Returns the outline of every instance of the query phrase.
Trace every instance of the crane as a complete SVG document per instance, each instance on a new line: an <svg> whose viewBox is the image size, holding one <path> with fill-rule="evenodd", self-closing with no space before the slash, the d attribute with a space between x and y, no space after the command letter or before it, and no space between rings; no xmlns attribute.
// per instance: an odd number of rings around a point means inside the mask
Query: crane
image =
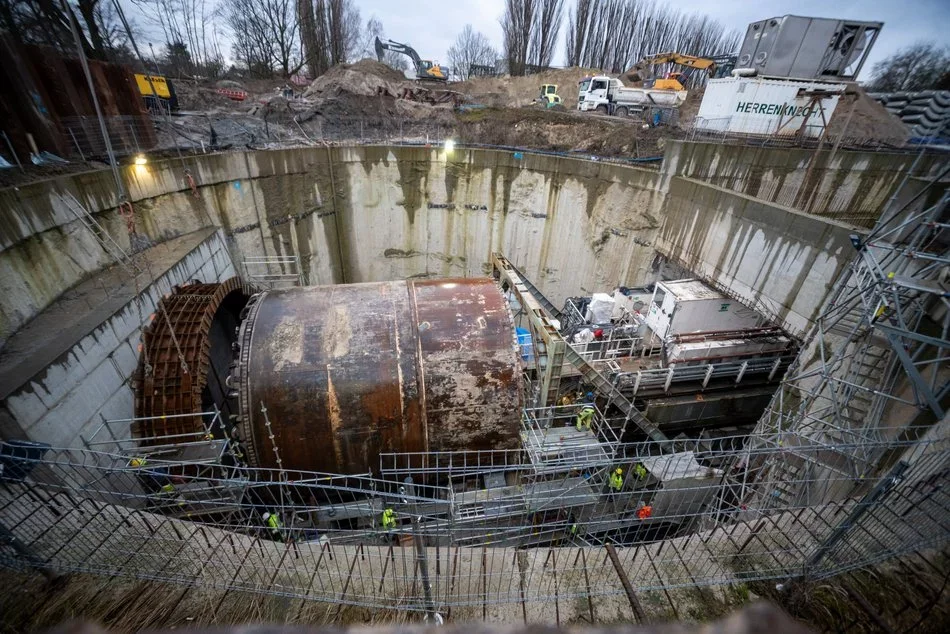
<svg viewBox="0 0 950 634"><path fill-rule="evenodd" d="M383 42L376 36L375 43L375 50L379 61L382 62L384 57L384 51L388 50L408 56L412 61L414 65L417 79L422 80L431 80L443 82L447 81L447 74L448 69L444 69L436 62L421 59L417 52L411 46L390 40Z"/></svg>
<svg viewBox="0 0 950 634"><path fill-rule="evenodd" d="M670 63L706 71L708 77L714 77L717 69L717 63L712 59L673 52L668 52L646 57L623 74L623 78L632 82L645 81L643 70L647 67L660 64ZM682 80L686 78L682 72L668 73L668 77L654 80L652 88L670 90L685 90Z"/></svg>

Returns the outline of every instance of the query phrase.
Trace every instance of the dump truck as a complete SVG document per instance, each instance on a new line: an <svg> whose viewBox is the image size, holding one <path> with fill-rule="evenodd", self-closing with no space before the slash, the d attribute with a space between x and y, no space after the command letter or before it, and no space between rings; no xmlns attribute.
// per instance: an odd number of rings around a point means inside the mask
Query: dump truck
<svg viewBox="0 0 950 634"><path fill-rule="evenodd" d="M660 107L677 107L686 101L687 90L667 90L644 88L628 88L618 79L602 75L583 78L579 84L578 102L577 109L581 111L592 111L602 114L625 116L642 112L647 108Z"/></svg>

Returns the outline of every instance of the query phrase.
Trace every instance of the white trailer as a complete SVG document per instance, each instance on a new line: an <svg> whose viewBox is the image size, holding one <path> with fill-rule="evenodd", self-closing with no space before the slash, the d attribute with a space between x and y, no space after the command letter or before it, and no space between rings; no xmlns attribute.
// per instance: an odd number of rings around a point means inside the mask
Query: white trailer
<svg viewBox="0 0 950 634"><path fill-rule="evenodd" d="M711 131L758 135L820 137L835 111L840 96L846 89L845 84L813 81L800 81L782 78L736 76L729 78L709 80L693 127Z"/></svg>
<svg viewBox="0 0 950 634"><path fill-rule="evenodd" d="M604 114L624 116L640 112L649 107L678 107L685 101L688 91L676 91L625 87L621 81L604 75L584 78L579 84L578 111L594 111Z"/></svg>

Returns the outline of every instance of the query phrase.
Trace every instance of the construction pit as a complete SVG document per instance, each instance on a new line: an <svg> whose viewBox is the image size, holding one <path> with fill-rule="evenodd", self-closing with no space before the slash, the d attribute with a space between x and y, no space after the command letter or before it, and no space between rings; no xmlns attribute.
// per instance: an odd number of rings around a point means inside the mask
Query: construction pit
<svg viewBox="0 0 950 634"><path fill-rule="evenodd" d="M947 158L943 153L666 140L661 161L645 165L482 147L348 144L194 154L122 167L118 173L131 203L120 205L111 169L75 173L2 189L0 364L3 486L0 490L4 576L22 583L9 600L32 606L40 595L34 574L70 575L69 595L88 608L57 604L45 612L11 611L12 629L39 627L68 613L125 625L131 608L118 611L100 598L173 589L152 625L270 620L291 623L437 620L573 624L622 621L707 620L764 595L818 628L906 626L929 613L928 626L948 617L939 582L949 531L946 340ZM866 605L875 585L855 569L871 567L891 580L921 565L919 596ZM808 588L830 577L856 593L827 620Z"/></svg>

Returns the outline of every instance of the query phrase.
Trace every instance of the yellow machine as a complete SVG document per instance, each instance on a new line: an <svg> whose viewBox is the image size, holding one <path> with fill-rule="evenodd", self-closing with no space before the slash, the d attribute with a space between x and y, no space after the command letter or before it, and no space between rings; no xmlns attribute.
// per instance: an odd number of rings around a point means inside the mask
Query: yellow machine
<svg viewBox="0 0 950 634"><path fill-rule="evenodd" d="M558 86L553 84L543 84L540 88L540 94L537 100L547 108L550 108L562 104L562 98L557 94Z"/></svg>
<svg viewBox="0 0 950 634"><path fill-rule="evenodd" d="M668 52L644 58L623 74L624 79L633 82L643 82L645 87L651 87L655 89L679 91L685 90L684 84L686 77L683 73L676 72L670 73L664 78L652 78L652 73L646 72L649 67L660 64L670 63L706 71L709 77L713 77L716 73L717 65L714 60L706 58L672 52Z"/></svg>
<svg viewBox="0 0 950 634"><path fill-rule="evenodd" d="M164 77L157 75L147 75L138 73L134 75L137 87L140 93L144 98L146 107L152 110L160 109L163 110L178 110L178 103L173 84Z"/></svg>
<svg viewBox="0 0 950 634"><path fill-rule="evenodd" d="M438 63L429 60L421 59L417 52L411 46L390 40L383 42L376 36L375 43L375 49L377 57L381 63L384 59L384 53L388 50L408 56L412 60L418 80L427 80L445 82L448 78L448 68L441 67Z"/></svg>

